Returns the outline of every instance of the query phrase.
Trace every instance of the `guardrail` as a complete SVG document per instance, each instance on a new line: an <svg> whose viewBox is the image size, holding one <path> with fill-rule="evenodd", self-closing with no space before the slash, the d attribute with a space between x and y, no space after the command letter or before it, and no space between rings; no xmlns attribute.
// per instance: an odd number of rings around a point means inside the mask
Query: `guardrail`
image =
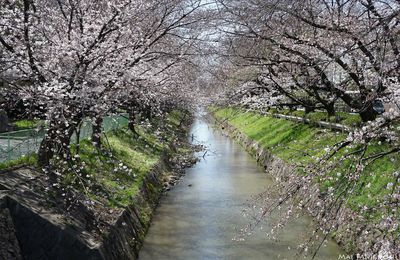
<svg viewBox="0 0 400 260"><path fill-rule="evenodd" d="M354 129L351 127L344 125L341 124L322 121L315 121L308 119L304 117L293 116L276 113L272 113L268 112L254 110L250 109L249 111L261 114L274 117L288 120L300 123L305 123L316 126L320 127L334 130L342 132L352 132Z"/></svg>
<svg viewBox="0 0 400 260"><path fill-rule="evenodd" d="M44 137L46 132L46 128L40 128L36 129L32 129L17 131L2 133L0 135L0 163L15 160L28 155L36 153L39 150L40 144ZM128 120L126 114L122 114L117 116L108 116L104 118L103 123L103 132L108 132L128 125ZM89 139L92 135L92 125L89 120L85 120L82 124L79 132L80 140ZM73 143L77 139L75 133L72 137Z"/></svg>

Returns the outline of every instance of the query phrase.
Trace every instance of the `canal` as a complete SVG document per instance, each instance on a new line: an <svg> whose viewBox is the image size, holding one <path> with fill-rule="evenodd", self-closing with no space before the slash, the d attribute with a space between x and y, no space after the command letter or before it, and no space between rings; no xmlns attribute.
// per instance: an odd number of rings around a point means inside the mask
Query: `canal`
<svg viewBox="0 0 400 260"><path fill-rule="evenodd" d="M250 220L242 216L244 205L252 196L262 192L272 185L274 181L240 145L217 129L213 128L211 123L199 115L192 127L193 142L207 145L209 152L196 166L187 170L186 175L179 184L162 199L156 213L140 254L139 259L144 260L173 259L191 260L198 259L261 259L265 260L286 259L298 259L296 247L305 240L305 236L314 226L310 218L303 216L293 221L282 231L277 240L271 240L267 238L268 224L259 228L244 241L239 242L234 240L237 230L247 224ZM321 248L316 258L325 260L336 259L343 253L336 243L329 241Z"/></svg>

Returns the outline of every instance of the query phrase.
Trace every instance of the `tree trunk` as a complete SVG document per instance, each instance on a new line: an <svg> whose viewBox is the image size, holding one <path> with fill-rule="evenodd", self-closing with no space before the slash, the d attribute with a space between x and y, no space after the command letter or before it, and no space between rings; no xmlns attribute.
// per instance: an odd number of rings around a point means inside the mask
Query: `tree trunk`
<svg viewBox="0 0 400 260"><path fill-rule="evenodd" d="M98 149L102 148L101 147L101 140L102 128L103 118L104 117L98 116L92 124L92 142L94 146Z"/></svg>
<svg viewBox="0 0 400 260"><path fill-rule="evenodd" d="M71 158L70 144L71 138L76 128L80 123L83 117L79 114L77 114L67 122L79 122L75 124L69 124L68 126L64 123L59 124L57 119L53 119L50 121L49 128L45 136L40 145L38 153L38 163L42 166L49 166L51 160L55 155L59 155L63 160L70 160Z"/></svg>
<svg viewBox="0 0 400 260"><path fill-rule="evenodd" d="M363 122L366 122L371 121L376 119L377 115L376 111L373 109L373 105L371 104L367 106L363 111L359 112L359 114Z"/></svg>
<svg viewBox="0 0 400 260"><path fill-rule="evenodd" d="M128 127L134 135L136 137L140 135L136 132L135 127L135 113L132 109L129 113L129 120Z"/></svg>
<svg viewBox="0 0 400 260"><path fill-rule="evenodd" d="M327 111L329 119L331 117L334 117L336 115L335 106L334 108L334 103L329 103L331 104L326 105L326 107L325 107Z"/></svg>
<svg viewBox="0 0 400 260"><path fill-rule="evenodd" d="M305 106L305 114L307 114L315 111L315 109L316 108L312 107Z"/></svg>
<svg viewBox="0 0 400 260"><path fill-rule="evenodd" d="M50 164L50 160L56 155L60 155L63 160L71 160L70 141L75 128L66 128L65 125L63 127L59 126L48 130L48 132L45 136L40 145L38 153L38 161L41 166L47 166Z"/></svg>
<svg viewBox="0 0 400 260"><path fill-rule="evenodd" d="M144 113L144 120L149 119L151 119L152 115L151 107L149 106L145 106Z"/></svg>
<svg viewBox="0 0 400 260"><path fill-rule="evenodd" d="M53 135L48 133L45 136L45 137L41 142L38 153L38 161L39 165L44 166L48 166L51 159L54 155L54 143Z"/></svg>

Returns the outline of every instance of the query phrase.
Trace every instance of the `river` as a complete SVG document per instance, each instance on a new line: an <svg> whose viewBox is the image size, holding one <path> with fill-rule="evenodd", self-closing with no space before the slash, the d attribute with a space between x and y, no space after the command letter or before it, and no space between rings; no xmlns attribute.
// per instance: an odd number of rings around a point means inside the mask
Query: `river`
<svg viewBox="0 0 400 260"><path fill-rule="evenodd" d="M274 184L274 180L268 176L252 157L237 143L199 116L193 125L191 131L194 137L193 142L206 145L210 151L207 156L192 168L186 170L186 175L181 182L163 197L157 209L150 228L139 256L139 260L180 259L184 260L227 259L261 259L265 260L286 259L298 259L296 247L304 241L304 235L312 228L313 224L310 218L303 216L290 223L280 234L278 241L269 240L266 236L266 231L259 229L242 242L232 240L237 233L237 229L243 227L249 220L242 216L243 205L250 197L263 191ZM332 241L328 241L327 245L321 248L316 258L325 260L336 259L343 253L337 244Z"/></svg>

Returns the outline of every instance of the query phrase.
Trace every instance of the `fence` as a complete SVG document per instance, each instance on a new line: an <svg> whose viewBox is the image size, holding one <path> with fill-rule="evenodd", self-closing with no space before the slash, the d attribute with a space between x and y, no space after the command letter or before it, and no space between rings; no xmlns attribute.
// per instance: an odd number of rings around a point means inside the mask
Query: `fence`
<svg viewBox="0 0 400 260"><path fill-rule="evenodd" d="M326 122L322 121L318 121L316 122L309 119L303 117L287 115L276 113L261 111L254 109L247 110L253 112L258 113L264 115L272 116L272 117L284 119L292 121L299 123L304 123L316 126L318 127L330 129L342 132L350 132L354 130L353 128L348 126L337 123Z"/></svg>
<svg viewBox="0 0 400 260"><path fill-rule="evenodd" d="M37 153L41 142L45 135L45 129L30 129L28 130L24 130L11 132L1 133L0 136L0 164L8 161L16 160L24 156L32 154ZM128 120L126 114L122 114L117 116L108 116L104 118L102 127L104 132L108 132L128 125ZM80 135L80 140L89 139L92 134L92 123L88 120L84 120L79 131ZM76 135L74 134L71 141L76 141Z"/></svg>

